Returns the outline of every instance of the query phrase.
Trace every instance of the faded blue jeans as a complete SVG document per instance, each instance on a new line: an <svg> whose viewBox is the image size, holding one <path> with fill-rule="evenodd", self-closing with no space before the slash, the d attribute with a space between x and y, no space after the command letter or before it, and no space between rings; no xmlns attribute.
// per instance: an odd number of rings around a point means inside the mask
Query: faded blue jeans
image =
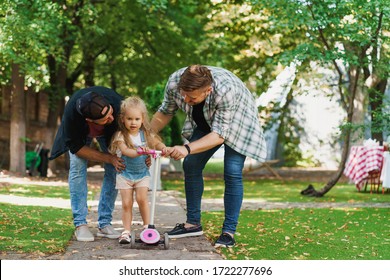
<svg viewBox="0 0 390 280"><path fill-rule="evenodd" d="M243 187L242 172L246 156L242 155L226 145L225 144L224 165L224 179L225 183L224 198L225 217L222 229L222 232L235 233L237 225L243 198ZM185 187L187 211L187 223L198 225L201 224L201 201L204 188L203 171L206 164L213 154L222 146L220 145L207 151L198 154L188 155L183 162L183 166L185 181ZM195 128L195 130L190 141L191 143L207 134Z"/></svg>
<svg viewBox="0 0 390 280"><path fill-rule="evenodd" d="M87 198L88 193L87 180L87 160L81 158L76 155L69 152L70 158L70 166L68 182L69 182L71 205L75 227L82 225L87 224L86 218L88 213ZM112 218L112 213L114 209L118 190L115 189L116 172L114 166L110 164L104 164L104 176L100 196L98 208L98 227L103 228L111 224ZM104 137L97 137L96 140L97 140L102 151L107 152L107 148ZM88 137L86 145L90 145L93 139Z"/></svg>

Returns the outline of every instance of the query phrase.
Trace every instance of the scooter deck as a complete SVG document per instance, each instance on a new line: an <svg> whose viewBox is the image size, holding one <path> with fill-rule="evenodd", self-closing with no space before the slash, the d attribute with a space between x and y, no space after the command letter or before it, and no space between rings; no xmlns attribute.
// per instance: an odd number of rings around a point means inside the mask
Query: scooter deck
<svg viewBox="0 0 390 280"><path fill-rule="evenodd" d="M169 237L167 233L164 233L163 238L160 238L157 242L153 243L147 243L138 238L135 237L135 233L134 230L131 234L131 239L130 248L133 249L135 248L136 244L141 244L144 246L137 246L137 249L147 248L153 247L157 247L162 244L165 250L169 249Z"/></svg>

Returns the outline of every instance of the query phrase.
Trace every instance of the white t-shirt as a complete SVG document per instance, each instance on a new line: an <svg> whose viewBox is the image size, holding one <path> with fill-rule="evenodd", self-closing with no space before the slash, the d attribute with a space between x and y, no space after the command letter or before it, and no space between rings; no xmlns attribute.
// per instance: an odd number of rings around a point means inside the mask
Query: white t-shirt
<svg viewBox="0 0 390 280"><path fill-rule="evenodd" d="M140 133L139 132L136 136L130 135L132 142L134 145L135 146L141 146L145 144L142 142Z"/></svg>

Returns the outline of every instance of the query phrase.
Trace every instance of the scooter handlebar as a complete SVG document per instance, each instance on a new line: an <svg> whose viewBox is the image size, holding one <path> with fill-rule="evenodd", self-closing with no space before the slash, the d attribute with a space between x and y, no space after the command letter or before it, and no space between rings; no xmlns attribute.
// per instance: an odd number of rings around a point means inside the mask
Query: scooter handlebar
<svg viewBox="0 0 390 280"><path fill-rule="evenodd" d="M147 151L145 151L142 147L138 147L137 149L137 153L141 155L150 155L154 156L161 155L162 153L162 151L151 149L150 149Z"/></svg>

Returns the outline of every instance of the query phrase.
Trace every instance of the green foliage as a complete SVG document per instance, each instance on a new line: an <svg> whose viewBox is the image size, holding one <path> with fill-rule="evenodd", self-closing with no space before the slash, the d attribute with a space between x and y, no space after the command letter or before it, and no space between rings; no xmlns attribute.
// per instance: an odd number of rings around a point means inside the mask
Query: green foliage
<svg viewBox="0 0 390 280"><path fill-rule="evenodd" d="M164 80L174 71L197 60L196 52L198 39L202 32L202 19L196 16L203 10L203 6L193 1L184 2L180 1L115 1L111 0L95 6L97 11L98 19L95 24L103 30L97 38L91 34L87 37L94 39L87 44L93 44L96 50L101 50L101 55L96 56L95 67L97 84L113 85L122 94L126 95L136 93L141 95L146 87L151 86Z"/></svg>
<svg viewBox="0 0 390 280"><path fill-rule="evenodd" d="M370 97L371 101L374 101L380 99L380 106L374 109L371 109L371 114L375 117L371 117L369 122L363 123L357 123L346 122L340 125L340 130L344 133L347 131L351 131L355 135L354 141L364 138L366 131L371 131L371 133L382 133L385 131L390 131L390 113L388 109L390 102L389 98L383 97L379 94L373 98Z"/></svg>
<svg viewBox="0 0 390 280"><path fill-rule="evenodd" d="M302 135L304 134L304 130L297 120L296 112L291 112L287 106L286 108L282 108L283 114L281 118L281 124L278 131L278 137L279 145L282 146L281 153L281 157L283 160L283 166L289 167L298 166L298 162L302 161L303 155L301 150L299 147L301 140Z"/></svg>
<svg viewBox="0 0 390 280"><path fill-rule="evenodd" d="M11 61L19 62L26 67L25 71L28 77L34 72L33 78L27 78L31 85L44 85L49 79L46 57L51 56L56 60L49 71L55 71L51 74L50 79L53 94L63 91L56 85L57 79L67 79L67 88L69 95L75 89L91 83L111 87L124 95L141 92L148 86L159 82L176 69L198 60L196 52L197 40L201 37L203 22L207 18L196 16L204 13L206 7L201 4L209 1L188 1L184 2L160 0L120 1L115 0L101 1L68 1L56 2L44 0L35 1L19 0L17 1L7 1L0 7L0 21L2 28L0 32L0 49L1 73L5 73L3 83L9 82L10 74L9 70ZM67 77L60 77L65 73L58 72L60 64L66 68Z"/></svg>
<svg viewBox="0 0 390 280"><path fill-rule="evenodd" d="M169 124L162 130L160 134L164 142L167 146L182 145L182 139L181 135L182 123L180 123L178 115L175 115ZM165 84L159 83L152 86L150 86L145 89L143 97L148 107L149 111L154 114L162 103L164 95Z"/></svg>
<svg viewBox="0 0 390 280"><path fill-rule="evenodd" d="M38 1L24 0L10 1L6 0L0 6L0 26L2 26L0 33L0 59L2 66L2 71L9 74L11 63L22 65L22 72L26 74L28 83L35 82L33 83L41 86L45 85L43 77L45 69L45 60L47 52L58 53L57 47L60 42L58 36L58 26L62 20L59 12L60 8L59 4L51 1L37 0ZM3 76L1 82L5 83L9 81L10 76Z"/></svg>
<svg viewBox="0 0 390 280"><path fill-rule="evenodd" d="M307 79L313 79L313 70L306 66L311 62L315 62L324 67L334 69L339 82L331 94L337 94L343 108L347 111L354 106L351 96L355 96L355 77L358 88L366 94L373 97L368 104L371 120L370 124L355 124L347 123L341 128L346 129L365 129L369 127L374 135L380 139L381 133L386 130L388 117L383 113L382 104L385 85L378 90L372 85L365 83L369 77L383 83L389 78L389 43L390 11L387 1L382 0L374 1L360 0L356 1L344 0L329 0L323 1L311 0L307 1L293 0L259 0L257 1L250 1L262 14L267 15L267 19L273 27L268 30L273 30L287 40L293 39L293 43L284 45L280 53L276 55L276 60L285 65L299 61L300 65L299 72L308 74ZM364 113L365 108L359 112L354 108L356 113ZM380 99L376 103L373 99ZM352 118L347 121L352 122Z"/></svg>
<svg viewBox="0 0 390 280"><path fill-rule="evenodd" d="M262 259L270 260L390 260L390 253L388 249L390 226L387 208L324 209L308 209L295 209L259 210L251 211L247 210L241 211L237 232L235 236L237 246L227 249L218 249L228 260L258 260ZM223 212L208 212L202 214L203 224L206 229L206 236L213 241L219 236L223 218Z"/></svg>
<svg viewBox="0 0 390 280"><path fill-rule="evenodd" d="M276 29L283 26L295 34L301 34L305 32L306 39L301 41L297 49L295 48L289 60L296 59L296 55L300 54L302 59L308 58L314 60L331 61L337 58L352 64L359 62L358 54L355 51L349 52L339 44L354 46L365 46L373 43L373 37L377 31L380 13L384 13L386 18L390 11L385 1L365 1L361 0L357 1L341 0L313 1L285 0L261 0L259 1L251 1L254 5L262 7L269 12L269 20L273 23L277 25ZM383 26L384 30L388 30L389 24L388 19L383 21ZM386 41L385 34L377 34ZM371 59L368 55L365 59ZM299 38L304 39L300 35Z"/></svg>
<svg viewBox="0 0 390 280"><path fill-rule="evenodd" d="M281 70L278 66L277 57L285 47L295 44L296 38L292 40L290 36L285 36L285 28L275 28L275 26L269 19L269 15L265 9L259 5L250 5L247 0L240 4L241 1L230 1L227 3L218 1L212 5L212 9L208 16L210 20L205 27L207 37L201 43L199 47L202 52L206 55L205 59L206 63L224 67L230 70L240 77L243 81L247 81L248 88L258 95L266 90L270 83Z"/></svg>
<svg viewBox="0 0 390 280"><path fill-rule="evenodd" d="M390 132L390 112L389 108L390 104L390 99L379 92L377 92L370 95L369 100L370 98L370 103L376 103L381 104L376 108L371 108L371 120L369 124L365 124L366 129L371 129L372 134L373 133L381 133L384 131ZM372 91L374 91L373 88Z"/></svg>
<svg viewBox="0 0 390 280"><path fill-rule="evenodd" d="M149 9L154 10L162 10L167 8L168 0L138 0L136 1L144 6L150 7L149 8Z"/></svg>
<svg viewBox="0 0 390 280"><path fill-rule="evenodd" d="M115 89L124 96L135 94L143 96L146 88L162 82L174 71L181 67L196 63L225 67L239 76L257 96L266 91L271 81L283 70L283 66L298 61L302 62L299 71L310 80L314 74L308 66L312 60L328 68L336 66L335 60L342 71L340 81L340 99L344 108L351 95L347 88L352 67L359 66L363 73L358 85L363 86L365 78L371 75L386 80L389 74L389 7L386 0L369 1L363 0L315 0L303 1L299 0L199 1L140 0L134 1L119 0L91 1L5 0L0 7L0 83L5 84L10 82L10 66L16 62L23 66L27 86L34 86L38 89L50 87L50 105L57 104L59 99L79 88L93 84L107 86ZM296 146L300 131L294 130L293 118L285 118L286 132L292 136L285 138L287 163L292 165L299 161L300 153ZM179 115L165 133L168 142L181 143L179 128L183 117ZM372 115L372 131L386 130L388 126L388 115L376 110ZM48 65L47 57L55 59L53 65ZM382 97L375 92L374 97Z"/></svg>
<svg viewBox="0 0 390 280"><path fill-rule="evenodd" d="M142 96L146 103L148 107L148 110L152 112L156 112L161 104L163 100L164 96L165 84L165 82L161 82L163 83L158 83L152 86L147 87L144 92Z"/></svg>

